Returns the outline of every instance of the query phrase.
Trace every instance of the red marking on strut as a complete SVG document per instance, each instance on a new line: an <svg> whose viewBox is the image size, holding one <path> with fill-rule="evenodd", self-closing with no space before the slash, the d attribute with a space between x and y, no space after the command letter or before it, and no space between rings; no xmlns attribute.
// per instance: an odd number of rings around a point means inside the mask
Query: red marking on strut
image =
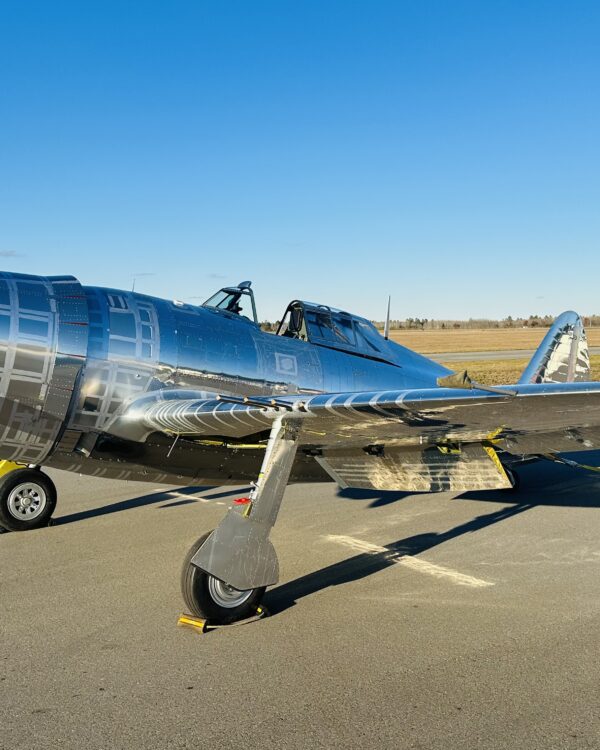
<svg viewBox="0 0 600 750"><path fill-rule="evenodd" d="M236 505L245 505L251 503L251 498L249 497L242 497L234 500L233 503Z"/></svg>

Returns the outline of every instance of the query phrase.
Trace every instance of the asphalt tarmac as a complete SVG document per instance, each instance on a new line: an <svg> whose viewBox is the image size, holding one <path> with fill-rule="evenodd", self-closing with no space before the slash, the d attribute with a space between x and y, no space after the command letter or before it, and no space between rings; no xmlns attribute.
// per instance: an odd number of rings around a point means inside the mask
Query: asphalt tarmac
<svg viewBox="0 0 600 750"><path fill-rule="evenodd" d="M172 491L152 485L108 481L52 472L61 493L54 526L40 531L0 535L0 746L1 750L160 748L299 748L519 748L599 748L600 736L600 476L547 464L522 468L522 490L439 495L340 491L332 484L289 486L273 537L281 561L282 583L267 593L265 602L273 614L264 620L200 635L175 625L182 608L178 580L181 561L193 539L217 524L237 490L185 488Z"/></svg>

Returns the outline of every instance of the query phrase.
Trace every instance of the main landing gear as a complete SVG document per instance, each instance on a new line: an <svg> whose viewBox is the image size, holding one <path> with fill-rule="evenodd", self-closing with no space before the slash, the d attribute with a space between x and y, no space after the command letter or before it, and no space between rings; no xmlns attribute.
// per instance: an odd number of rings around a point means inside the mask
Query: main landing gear
<svg viewBox="0 0 600 750"><path fill-rule="evenodd" d="M253 589L240 591L216 578L192 564L191 560L208 538L212 532L208 532L199 538L189 551L182 568L181 577L181 587L182 595L189 613L212 623L220 625L228 624L254 615L267 587L260 587Z"/></svg>
<svg viewBox="0 0 600 750"><path fill-rule="evenodd" d="M279 565L269 534L276 520L297 450L298 423L294 420L280 417L273 424L258 480L249 497L237 500L216 529L200 537L189 551L183 566L181 578L182 595L190 613L207 620L213 625L228 624L254 615L267 587L279 581Z"/></svg>
<svg viewBox="0 0 600 750"><path fill-rule="evenodd" d="M23 531L47 526L56 506L57 496L56 488L51 479L38 468L32 468L6 461L1 461L0 466L0 530L15 531Z"/></svg>

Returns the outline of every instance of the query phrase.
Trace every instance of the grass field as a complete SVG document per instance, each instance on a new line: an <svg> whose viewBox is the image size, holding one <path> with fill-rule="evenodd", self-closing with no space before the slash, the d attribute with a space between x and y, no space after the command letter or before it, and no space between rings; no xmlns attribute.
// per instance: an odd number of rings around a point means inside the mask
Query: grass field
<svg viewBox="0 0 600 750"><path fill-rule="evenodd" d="M390 332L391 339L413 350L426 355L439 354L439 359L443 362L443 352L465 352L465 361L453 361L444 364L454 371L466 370L473 379L483 384L494 385L516 383L531 357L524 353L523 359L469 360L469 352L490 351L535 350L540 344L548 329L542 328L515 328L513 329L453 329L428 331L406 330L395 330ZM587 332L589 346L600 346L600 328L590 328ZM591 356L592 376L593 380L600 380L600 355Z"/></svg>
<svg viewBox="0 0 600 750"><path fill-rule="evenodd" d="M445 363L447 367L457 372L467 370L472 379L487 385L495 385L516 383L524 370L529 360L527 357L520 360L485 360L453 362ZM591 358L592 380L600 380L600 355L593 355Z"/></svg>
<svg viewBox="0 0 600 750"><path fill-rule="evenodd" d="M457 329L424 331L410 330L395 330L390 332L391 339L420 353L427 354L449 352L492 351L502 351L522 349L528 350L537 348L547 330L543 328L516 328L514 329L483 329L479 330ZM600 346L600 328L592 328L587 331L589 346Z"/></svg>

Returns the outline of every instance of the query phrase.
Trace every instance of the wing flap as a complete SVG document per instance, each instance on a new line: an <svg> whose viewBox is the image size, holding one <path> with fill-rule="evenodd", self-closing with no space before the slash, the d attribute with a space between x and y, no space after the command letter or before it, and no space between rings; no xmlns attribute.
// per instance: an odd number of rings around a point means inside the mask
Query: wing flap
<svg viewBox="0 0 600 750"><path fill-rule="evenodd" d="M461 492L471 490L509 488L511 484L500 463L495 461L488 448L480 444L468 444L455 451L441 451L436 446L423 450L387 448L379 453L368 453L361 449L325 451L316 459L329 475L343 488L347 487L384 490L397 490L433 492L444 491Z"/></svg>

